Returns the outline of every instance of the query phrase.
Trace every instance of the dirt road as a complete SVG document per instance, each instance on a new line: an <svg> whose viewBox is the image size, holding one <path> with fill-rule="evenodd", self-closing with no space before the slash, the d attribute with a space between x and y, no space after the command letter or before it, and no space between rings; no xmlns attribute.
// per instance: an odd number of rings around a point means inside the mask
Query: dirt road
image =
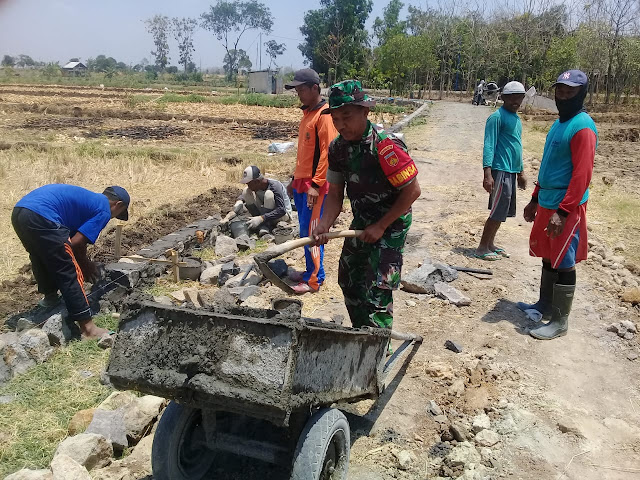
<svg viewBox="0 0 640 480"><path fill-rule="evenodd" d="M487 449L476 446L486 468L470 466L474 456L467 462L465 478L612 480L640 478L640 370L637 362L629 360L638 349L637 340L624 341L604 329L608 323L627 319L638 322L638 313L595 285L599 271L584 262L578 266L578 285L567 336L548 342L537 341L526 333L530 324L514 304L519 300L536 300L541 261L528 256L529 225L523 221L521 212L529 198L536 175L530 164L525 166L530 185L526 192L518 191L518 217L509 220L498 232L497 243L506 248L512 257L488 263L468 257L477 245L487 213L487 195L482 188L481 157L484 123L491 109L458 103L436 103L426 124L407 130L407 141L417 162L423 194L414 206L414 218L403 274L415 268L425 256L454 265L493 269L494 276L484 280L463 273L454 285L472 299L472 306L459 308L429 297L398 292L395 297L395 328L422 334L426 339L385 407L367 415L375 424L361 422L361 436L353 445L350 478L358 480L446 477L448 462L442 460L457 442L441 442L441 434L451 422L467 429L474 416L484 410L491 419L491 430L498 432L498 443ZM429 399L440 405L448 423L442 426L427 409ZM404 449L415 455L407 470L398 469L397 454ZM463 345L463 353L457 355L443 347L447 338Z"/></svg>

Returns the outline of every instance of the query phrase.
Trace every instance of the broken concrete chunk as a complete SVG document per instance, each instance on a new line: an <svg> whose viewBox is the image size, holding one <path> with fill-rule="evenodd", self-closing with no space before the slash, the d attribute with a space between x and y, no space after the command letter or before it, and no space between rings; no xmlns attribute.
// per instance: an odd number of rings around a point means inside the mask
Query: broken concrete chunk
<svg viewBox="0 0 640 480"><path fill-rule="evenodd" d="M81 337L79 328L75 322L69 321L60 314L59 313L50 317L43 325L42 330L44 332L48 335L49 341L52 346L66 346L70 341L80 339Z"/></svg>
<svg viewBox="0 0 640 480"><path fill-rule="evenodd" d="M476 434L475 439L476 443L484 447L490 447L494 445L500 441L500 436L495 432L489 429L485 429Z"/></svg>
<svg viewBox="0 0 640 480"><path fill-rule="evenodd" d="M446 349L450 350L456 353L461 353L462 351L462 346L459 344L450 340L447 340L444 345Z"/></svg>
<svg viewBox="0 0 640 480"><path fill-rule="evenodd" d="M244 277L245 274L242 272L235 276L229 279L225 284L226 287L231 288L242 286L247 286L258 285L262 279L262 274L252 270Z"/></svg>
<svg viewBox="0 0 640 480"><path fill-rule="evenodd" d="M259 287L255 285L249 286L241 286L237 287L229 288L229 293L234 296L237 297L239 302L243 302L250 297L255 295L259 295L260 291Z"/></svg>
<svg viewBox="0 0 640 480"><path fill-rule="evenodd" d="M193 304L195 308L201 308L202 306L199 300L198 295L198 289L194 288L184 288L183 291L185 298L185 300Z"/></svg>
<svg viewBox="0 0 640 480"><path fill-rule="evenodd" d="M225 235L218 235L216 239L215 250L215 254L222 257L224 256L237 254L238 250L238 247L236 243L236 240L232 238Z"/></svg>
<svg viewBox="0 0 640 480"><path fill-rule="evenodd" d="M143 276L143 272L148 268L153 268L150 264L142 262L127 263L123 262L118 262L114 263L108 264L105 267L106 277L109 282L114 282L126 288L134 288Z"/></svg>
<svg viewBox="0 0 640 480"><path fill-rule="evenodd" d="M24 349L28 356L40 364L44 362L53 354L54 350L51 346L49 340L47 333L39 329L31 329L21 333L19 340L20 344Z"/></svg>
<svg viewBox="0 0 640 480"><path fill-rule="evenodd" d="M472 427L474 433L478 433L483 430L486 430L490 428L490 418L484 413L478 415L473 418Z"/></svg>
<svg viewBox="0 0 640 480"><path fill-rule="evenodd" d="M471 300L459 291L453 287L443 282L436 282L434 285L435 292L437 296L444 299L457 306L467 306L471 304Z"/></svg>
<svg viewBox="0 0 640 480"><path fill-rule="evenodd" d="M119 408L116 410L110 411L98 409L94 412L93 419L84 434L93 433L104 436L112 446L114 452L119 453L129 446L127 436L125 420L125 408Z"/></svg>
<svg viewBox="0 0 640 480"><path fill-rule="evenodd" d="M199 281L203 284L208 285L217 285L220 274L222 270L223 264L215 265L214 266L208 267L201 273Z"/></svg>
<svg viewBox="0 0 640 480"><path fill-rule="evenodd" d="M235 241L239 251L245 251L250 250L255 248L256 244L255 240L251 239L247 234L243 234L235 238Z"/></svg>
<svg viewBox="0 0 640 480"><path fill-rule="evenodd" d="M104 436L97 434L85 433L70 437L60 443L55 453L54 457L61 454L67 455L90 471L95 468L100 468L109 464L113 455L113 449L111 445Z"/></svg>
<svg viewBox="0 0 640 480"><path fill-rule="evenodd" d="M19 471L5 477L4 480L53 480L53 475L51 471L47 469L34 470L24 469L19 470Z"/></svg>
<svg viewBox="0 0 640 480"><path fill-rule="evenodd" d="M91 480L91 477L86 469L72 458L65 454L60 454L54 458L51 464L52 476L52 480Z"/></svg>
<svg viewBox="0 0 640 480"><path fill-rule="evenodd" d="M177 301L182 303L186 301L186 298L184 293L184 289L181 289L170 293L169 296Z"/></svg>
<svg viewBox="0 0 640 480"><path fill-rule="evenodd" d="M473 445L469 442L464 441L460 443L450 451L448 455L445 458L445 463L451 467L463 466L473 463L479 463L481 460L481 456Z"/></svg>
<svg viewBox="0 0 640 480"><path fill-rule="evenodd" d="M425 259L420 267L410 272L404 276L401 282L404 290L412 293L431 294L435 294L435 283L440 282L450 282L458 278L458 272L447 265L439 263L432 263L429 259Z"/></svg>

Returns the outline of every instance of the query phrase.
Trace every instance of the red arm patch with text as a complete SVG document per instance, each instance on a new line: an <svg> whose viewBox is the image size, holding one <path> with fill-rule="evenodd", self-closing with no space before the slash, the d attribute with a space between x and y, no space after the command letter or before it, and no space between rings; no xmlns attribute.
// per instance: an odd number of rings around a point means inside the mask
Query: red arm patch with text
<svg viewBox="0 0 640 480"><path fill-rule="evenodd" d="M407 152L400 146L393 142L392 138L386 138L377 144L379 162L386 177L393 187L400 188L404 186L417 176L418 172L414 162Z"/></svg>

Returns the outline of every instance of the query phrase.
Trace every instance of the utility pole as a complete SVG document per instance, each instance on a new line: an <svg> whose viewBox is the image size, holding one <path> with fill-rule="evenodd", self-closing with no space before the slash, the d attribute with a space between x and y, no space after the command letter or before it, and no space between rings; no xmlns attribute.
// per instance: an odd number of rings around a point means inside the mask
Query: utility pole
<svg viewBox="0 0 640 480"><path fill-rule="evenodd" d="M262 57L261 53L262 41L262 33L260 33L260 41L259 43L260 47L259 64L259 69L262 70L261 61L261 57Z"/></svg>

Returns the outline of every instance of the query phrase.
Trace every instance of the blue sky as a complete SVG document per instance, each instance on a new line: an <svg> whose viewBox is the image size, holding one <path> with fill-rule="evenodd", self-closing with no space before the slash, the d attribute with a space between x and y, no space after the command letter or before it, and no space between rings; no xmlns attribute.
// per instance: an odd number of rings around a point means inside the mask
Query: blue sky
<svg viewBox="0 0 640 480"><path fill-rule="evenodd" d="M66 62L70 58L79 56L82 60L102 54L113 57L128 64L135 64L145 57L152 63L151 51L153 47L151 36L146 32L143 21L156 14L162 14L172 17L198 17L216 0L154 0L0 0L0 56L6 54L14 55L27 54L37 60ZM262 0L271 10L274 17L274 27L271 35L263 35L262 42L273 39L286 44L287 50L278 61L279 65L300 68L303 64L303 59L297 47L301 40L300 27L306 10L318 8L319 0L305 2L290 0ZM199 30L194 39L195 49L194 62L202 67L221 66L224 53L222 45L210 32ZM259 66L256 61L257 31L247 31L241 39L240 48L247 50L255 68ZM380 16L389 0L374 0L374 9L369 19L369 25L376 16ZM176 43L171 43L171 63L175 65L178 57ZM405 4L424 5L425 1L409 0ZM262 65L265 69L269 60L263 54Z"/></svg>

